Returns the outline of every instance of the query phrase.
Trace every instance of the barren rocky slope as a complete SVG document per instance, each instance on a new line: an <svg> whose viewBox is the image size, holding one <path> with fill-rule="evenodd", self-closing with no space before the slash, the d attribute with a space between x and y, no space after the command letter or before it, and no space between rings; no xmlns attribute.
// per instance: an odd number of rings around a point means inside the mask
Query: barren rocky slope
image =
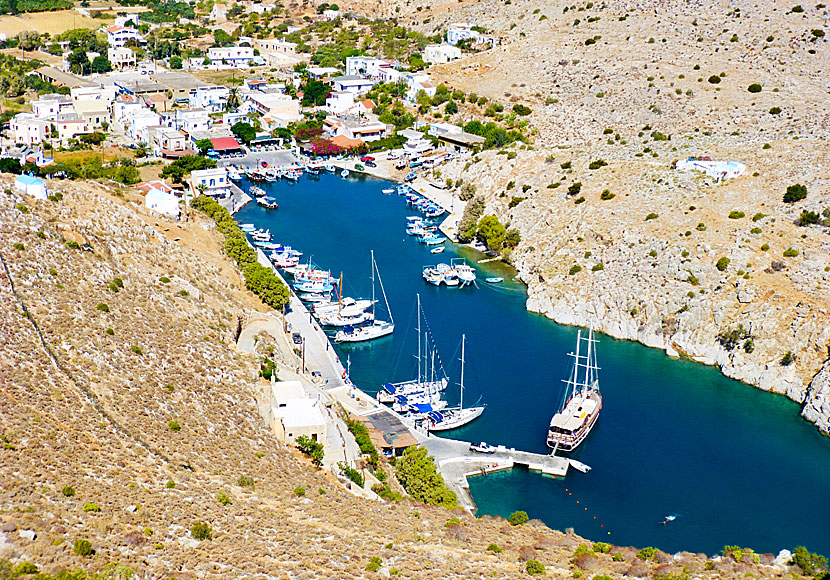
<svg viewBox="0 0 830 580"><path fill-rule="evenodd" d="M430 70L450 87L482 95L508 108L517 102L532 108L533 148L516 147L508 158L489 151L442 171L442 176L474 182L488 201L487 210L519 229L524 239L512 258L529 287L528 307L563 323L592 324L612 336L634 340L722 368L725 374L804 403L803 416L830 432L830 365L828 361L828 227L794 225L803 209L819 213L828 207L828 133L830 129L830 85L824 72L830 65L825 33L830 12L823 4L731 1L706 2L665 1L569 3L531 0L436 2L396 3L401 18L426 33L444 30L448 23L466 21L487 28L504 41L500 47ZM746 175L721 185L698 174L679 174L672 169L674 161L700 155L746 163ZM807 199L793 205L781 202L786 188L797 182L807 185ZM453 120L483 118L484 108L466 103ZM735 330L741 338L730 350L718 338ZM724 272L714 267L721 256L731 260ZM599 159L608 164L592 171L588 164ZM583 184L578 194L566 193L574 182ZM794 356L794 364L781 365L788 352ZM799 255L783 257L790 247ZM756 82L761 92L747 90Z"/></svg>
<svg viewBox="0 0 830 580"><path fill-rule="evenodd" d="M763 555L759 564L720 557L707 566L705 555L662 555L643 563L630 548L620 548L617 562L605 552L571 559L581 539L533 523L516 528L499 519L480 519L412 503L384 504L357 499L346 492L328 472L313 469L294 449L278 444L260 421L252 388L257 372L257 360L237 352L232 341L238 318L259 305L243 290L231 263L222 258L215 232L207 220L176 224L143 216L127 193L97 185L52 182L51 191L63 193L63 200L38 202L0 193L0 252L4 262L0 278L0 474L0 560L31 561L50 574L62 568L105 571L106 577L128 577L127 567L141 578L349 578L378 576L364 569L373 556L405 578L523 577L524 560L535 558L547 565L549 574L566 577L578 568L594 573L649 575L690 570L701 577L776 576L789 570ZM211 525L213 538L197 542L188 530L199 520ZM73 553L76 540L88 540L95 553L84 557ZM92 253L72 247L71 241L91 243ZM233 502L224 506L216 500L221 491ZM505 550L499 554L485 551L491 542ZM307 493L299 498L294 489L301 486ZM446 526L453 515L461 521Z"/></svg>

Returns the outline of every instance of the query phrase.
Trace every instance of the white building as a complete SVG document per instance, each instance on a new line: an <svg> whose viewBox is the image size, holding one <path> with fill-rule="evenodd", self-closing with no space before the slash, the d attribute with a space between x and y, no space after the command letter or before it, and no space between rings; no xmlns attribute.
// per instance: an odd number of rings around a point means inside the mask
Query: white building
<svg viewBox="0 0 830 580"><path fill-rule="evenodd" d="M353 92L340 91L330 93L326 100L326 110L335 115L340 115L350 110L355 104L355 96Z"/></svg>
<svg viewBox="0 0 830 580"><path fill-rule="evenodd" d="M462 41L469 40L475 44L484 43L489 44L492 49L497 43L495 38L491 36L482 34L478 31L473 29L473 25L466 23L454 23L449 26L446 37L447 43L454 46Z"/></svg>
<svg viewBox="0 0 830 580"><path fill-rule="evenodd" d="M196 132L201 132L208 131L210 127L210 118L207 110L200 108L194 109L177 109L175 112L175 128L188 134Z"/></svg>
<svg viewBox="0 0 830 580"><path fill-rule="evenodd" d="M319 401L310 399L299 381L284 381L272 383L271 404L271 425L277 437L286 443L295 444L297 438L304 435L313 441L324 442L326 438L326 425Z"/></svg>
<svg viewBox="0 0 830 580"><path fill-rule="evenodd" d="M373 78L377 78L381 75L381 70L391 68L393 62L386 60L368 56L354 56L346 58L346 76L367 76Z"/></svg>
<svg viewBox="0 0 830 580"><path fill-rule="evenodd" d="M94 128L100 128L104 122L109 123L111 115L111 104L107 101L103 99L97 100L90 99L75 101L74 106L75 111L78 117L88 122Z"/></svg>
<svg viewBox="0 0 830 580"><path fill-rule="evenodd" d="M218 3L213 6L209 15L210 20L215 21L223 21L227 19L227 6L222 3Z"/></svg>
<svg viewBox="0 0 830 580"><path fill-rule="evenodd" d="M439 139L446 148L453 151L461 151L483 146L485 138L478 135L465 132L461 126L448 123L435 123L430 125L428 134Z"/></svg>
<svg viewBox="0 0 830 580"><path fill-rule="evenodd" d="M323 17L327 19L328 20L333 20L339 17L341 15L340 14L339 10L335 10L329 9L328 10L324 10L322 13Z"/></svg>
<svg viewBox="0 0 830 580"><path fill-rule="evenodd" d="M114 47L124 47L130 41L134 41L138 44L142 44L146 42L141 34L135 29L130 27L116 26L107 27L107 38L109 46Z"/></svg>
<svg viewBox="0 0 830 580"><path fill-rule="evenodd" d="M263 120L271 126L280 127L285 127L290 123L300 120L302 116L300 109L300 102L287 95L279 93L260 93L257 91L244 94L247 100L242 110L248 109L252 112L258 113L263 116Z"/></svg>
<svg viewBox="0 0 830 580"><path fill-rule="evenodd" d="M124 120L123 125L125 131L129 137L135 141L141 141L144 137L144 128L152 126L162 126L162 121L160 115L145 107L137 109L132 109Z"/></svg>
<svg viewBox="0 0 830 580"><path fill-rule="evenodd" d="M229 47L209 48L207 57L210 61L212 66L227 65L236 67L247 66L254 60L254 49L249 46L233 46Z"/></svg>
<svg viewBox="0 0 830 580"><path fill-rule="evenodd" d="M75 138L81 135L93 133L92 125L87 121L83 119L66 119L53 122L57 129L59 139L65 143L71 139Z"/></svg>
<svg viewBox="0 0 830 580"><path fill-rule="evenodd" d="M117 93L117 88L113 85L102 87L97 86L83 87L74 87L70 89L70 93L73 103L84 100L104 100L110 105L115 100Z"/></svg>
<svg viewBox="0 0 830 580"><path fill-rule="evenodd" d="M204 194L213 197L225 197L230 195L230 182L227 174L227 170L223 168L213 168L215 169L196 170L192 172L190 182L192 191L195 196L202 192L200 186L204 186Z"/></svg>
<svg viewBox="0 0 830 580"><path fill-rule="evenodd" d="M416 156L427 151L432 148L432 143L424 137L422 132L411 129L406 129L397 133L407 139L402 148L405 154L412 156Z"/></svg>
<svg viewBox="0 0 830 580"><path fill-rule="evenodd" d="M296 55L297 44L280 39L252 39L252 44L262 52L271 52L292 55Z"/></svg>
<svg viewBox="0 0 830 580"><path fill-rule="evenodd" d="M57 94L47 94L41 96L38 100L32 102L32 110L35 116L42 119L57 119L62 115L74 113L74 108L72 99L69 95Z"/></svg>
<svg viewBox="0 0 830 580"><path fill-rule="evenodd" d="M131 48L125 47L109 47L107 53L107 57L115 70L123 70L127 68L134 68L138 62L134 51Z"/></svg>
<svg viewBox="0 0 830 580"><path fill-rule="evenodd" d="M11 119L10 124L10 132L15 143L29 146L42 143L50 138L52 134L52 124L50 120L37 118L34 114L28 113L20 113Z"/></svg>
<svg viewBox="0 0 830 580"><path fill-rule="evenodd" d="M45 182L40 179L30 175L19 175L15 181L15 189L19 192L33 197L37 199L43 200L47 199L47 190Z"/></svg>
<svg viewBox="0 0 830 580"><path fill-rule="evenodd" d="M190 104L196 108L201 108L211 112L218 112L225 108L230 92L228 88L223 86L207 86L205 87L197 87L193 93L189 97Z"/></svg>
<svg viewBox="0 0 830 580"><path fill-rule="evenodd" d="M340 70L334 67L306 67L306 73L308 74L309 78L317 80L339 74Z"/></svg>
<svg viewBox="0 0 830 580"><path fill-rule="evenodd" d="M342 91L351 92L356 95L368 92L377 82L377 81L370 79L366 79L359 76L351 75L332 77L332 85L335 91Z"/></svg>
<svg viewBox="0 0 830 580"><path fill-rule="evenodd" d="M424 60L431 64L444 64L461 58L461 49L455 46L448 44L435 44L431 45L427 45L424 50Z"/></svg>
<svg viewBox="0 0 830 580"><path fill-rule="evenodd" d="M147 193L145 197L145 205L146 209L172 218L178 218L180 213L179 204L179 200L174 194L160 190L152 187Z"/></svg>
<svg viewBox="0 0 830 580"><path fill-rule="evenodd" d="M431 82L430 77L427 73L407 73L405 79L408 88L407 89L406 98L413 103L416 99L419 92L423 91L427 96L432 97L435 95L437 87Z"/></svg>

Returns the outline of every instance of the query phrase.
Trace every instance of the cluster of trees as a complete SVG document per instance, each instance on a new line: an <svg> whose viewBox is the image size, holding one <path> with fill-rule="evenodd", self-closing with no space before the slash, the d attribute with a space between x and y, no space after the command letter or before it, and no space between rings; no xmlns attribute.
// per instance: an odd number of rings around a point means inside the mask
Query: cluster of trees
<svg viewBox="0 0 830 580"><path fill-rule="evenodd" d="M483 214L485 207L485 203L484 198L480 196L476 196L468 202L458 226L458 238L461 243L470 243L475 238L479 219Z"/></svg>
<svg viewBox="0 0 830 580"><path fill-rule="evenodd" d="M204 195L200 195L193 200L192 207L202 211L216 222L217 229L225 235L225 251L237 264L242 272L247 288L253 292L266 304L277 310L282 310L289 300L289 291L283 282L274 274L273 270L258 263L256 253L248 243L244 235L226 209L221 206L216 200Z"/></svg>
<svg viewBox="0 0 830 580"><path fill-rule="evenodd" d="M466 132L481 136L485 138L484 149L500 148L517 141L526 141L526 139L519 130L507 130L491 122L484 124L477 120L472 120L463 127Z"/></svg>
<svg viewBox="0 0 830 580"><path fill-rule="evenodd" d="M508 228L500 222L496 216L490 215L482 217L485 207L485 202L482 196L476 196L467 203L458 227L458 238L461 243L468 243L476 239L485 245L491 251L500 253L507 249L513 249L518 245L521 239L519 231L515 228Z"/></svg>
<svg viewBox="0 0 830 580"><path fill-rule="evenodd" d="M322 463L324 456L324 449L322 443L316 441L305 435L302 435L296 438L296 446L301 452L310 457L313 463L318 466L322 465Z"/></svg>
<svg viewBox="0 0 830 580"><path fill-rule="evenodd" d="M396 475L401 484L410 496L427 504L443 506L451 510L459 506L456 494L447 486L442 477L437 471L434 459L428 455L426 448L418 446L407 448L401 458L395 463Z"/></svg>
<svg viewBox="0 0 830 580"><path fill-rule="evenodd" d="M151 10L148 12L142 12L139 16L141 20L158 24L164 22L177 22L183 18L187 19L191 19L195 18L195 12L193 6L187 2L154 0L117 0L118 4L125 6L145 6Z"/></svg>
<svg viewBox="0 0 830 580"><path fill-rule="evenodd" d="M166 178L171 178L173 182L181 184L188 175L193 171L213 168L217 167L216 161L197 155L186 155L166 166L161 172L161 177Z"/></svg>
<svg viewBox="0 0 830 580"><path fill-rule="evenodd" d="M5 14L15 14L27 12L39 12L72 9L73 3L69 0L0 0L0 13Z"/></svg>
<svg viewBox="0 0 830 580"><path fill-rule="evenodd" d="M303 89L303 97L301 103L303 107L324 106L326 103L326 97L331 93L331 88L328 84L315 80L309 80Z"/></svg>
<svg viewBox="0 0 830 580"><path fill-rule="evenodd" d="M140 182L140 174L133 159L124 158L118 159L108 164L104 165L100 157L86 157L83 161L74 159L40 168L30 162L22 166L15 160L3 159L0 165L0 172L6 172L18 174L24 171L46 178L66 178L74 180L81 179L109 179L127 185L131 185Z"/></svg>

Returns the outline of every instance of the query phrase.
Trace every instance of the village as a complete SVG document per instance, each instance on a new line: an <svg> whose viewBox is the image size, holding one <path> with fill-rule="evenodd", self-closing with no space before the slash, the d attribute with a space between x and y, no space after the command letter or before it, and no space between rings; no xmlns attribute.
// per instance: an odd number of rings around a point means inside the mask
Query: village
<svg viewBox="0 0 830 580"><path fill-rule="evenodd" d="M127 185L138 184L148 195L147 207L177 218L187 195L202 192L215 198L229 198L232 180L238 172L260 168L301 169L314 159L344 160L394 150L387 163L349 164L349 169L400 180L417 176L416 167L429 169L457 153L481 150L485 142L484 135L470 133L437 112L434 119L407 111L422 112L449 99L446 112L458 110L446 87L434 83L424 67L462 59L462 47L492 48L498 41L468 23L452 24L439 43L426 44L414 67L397 60L361 54L346 57L340 66L317 66L308 52L300 52L296 43L280 38L237 37L231 45L207 47L203 56L184 58L173 55L163 59L150 58L145 32L149 26L134 14L118 13L114 24L94 32L99 40L106 38L106 53L89 52L81 55L70 40L54 43L49 50L60 53L60 63L45 64L29 72L41 88L38 95L27 94L23 111L11 113L4 108L8 123L3 126L0 157L15 161L33 178L69 176L60 163L75 152L100 152L101 166L137 165L140 177L130 169ZM203 20L223 31L239 13L239 4L231 15L224 4L215 4ZM166 181L158 176L158 168L190 156L202 156L202 162L189 162L183 176ZM344 23L353 17L327 8L316 19ZM252 15L269 9L265 4L245 6ZM443 190L445 185L433 179L431 184ZM55 92L44 92L43 87L55 87ZM88 75L89 70L108 71Z"/></svg>

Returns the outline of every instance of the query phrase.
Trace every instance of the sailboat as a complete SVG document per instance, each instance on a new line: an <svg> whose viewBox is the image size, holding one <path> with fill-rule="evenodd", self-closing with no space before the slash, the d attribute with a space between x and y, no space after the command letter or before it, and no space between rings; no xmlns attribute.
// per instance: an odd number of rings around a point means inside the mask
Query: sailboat
<svg viewBox="0 0 830 580"><path fill-rule="evenodd" d="M547 446L555 450L573 451L584 441L597 421L602 405L602 399L599 387L595 347L596 341L593 337L593 331L590 327L587 338L582 337L582 330L578 331L576 351L568 356L575 358L570 378L563 381L567 385L561 405L551 420L547 438ZM581 354L582 342L587 343L586 354Z"/></svg>
<svg viewBox="0 0 830 580"><path fill-rule="evenodd" d="M397 404L402 406L433 402L437 404L440 399L440 393L446 389L448 381L439 359L440 378L436 379L436 367L435 362L436 352L433 346L430 357L431 363L430 368L427 367L426 345L429 334L422 332L421 320L423 316L420 301L420 295L417 293L417 326L416 330L418 338L417 359L417 379L396 383L385 383L375 396L379 402ZM429 400L424 400L426 396Z"/></svg>
<svg viewBox="0 0 830 580"><path fill-rule="evenodd" d="M373 250L371 253L372 271L372 324L358 327L347 326L344 330L337 332L335 336L335 342L341 343L344 342L361 342L371 340L392 334L394 330L394 322L376 262L375 262ZM377 279L382 292L387 311L389 314L389 321L378 320L375 315L375 274L377 274Z"/></svg>
<svg viewBox="0 0 830 580"><path fill-rule="evenodd" d="M465 343L466 335L462 335L461 355L460 396L458 407L452 407L429 412L426 417L428 429L431 431L443 431L457 428L467 424L479 417L484 410L484 406L476 406L464 408L463 403L464 381Z"/></svg>
<svg viewBox="0 0 830 580"><path fill-rule="evenodd" d="M365 308L358 309L356 308L342 307L342 272L338 286L338 301L336 310L315 313L320 323L326 326L336 326L340 327L351 326L356 326L370 321L374 319L374 311L368 313Z"/></svg>

